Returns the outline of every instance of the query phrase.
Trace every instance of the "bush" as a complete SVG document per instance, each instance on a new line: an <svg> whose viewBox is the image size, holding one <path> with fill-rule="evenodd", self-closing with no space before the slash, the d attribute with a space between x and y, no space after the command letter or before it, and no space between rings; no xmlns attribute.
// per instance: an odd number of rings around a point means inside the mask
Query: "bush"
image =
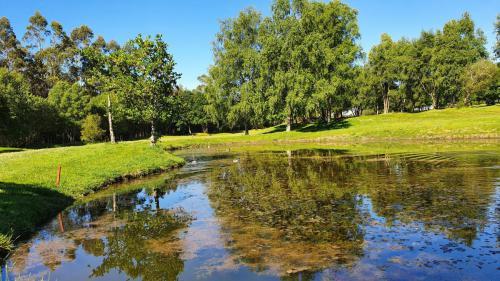
<svg viewBox="0 0 500 281"><path fill-rule="evenodd" d="M81 136L81 140L87 143L93 143L98 141L102 139L104 135L105 131L100 127L101 122L101 118L100 116L95 114L92 114L87 116L84 120L82 125Z"/></svg>

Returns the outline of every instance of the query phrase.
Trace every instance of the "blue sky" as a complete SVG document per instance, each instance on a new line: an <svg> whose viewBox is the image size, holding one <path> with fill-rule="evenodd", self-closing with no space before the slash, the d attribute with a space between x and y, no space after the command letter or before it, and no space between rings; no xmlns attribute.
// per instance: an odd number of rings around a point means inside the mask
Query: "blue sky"
<svg viewBox="0 0 500 281"><path fill-rule="evenodd" d="M268 16L272 0L255 0L251 1L235 0L179 0L175 1L129 0L108 0L104 1L94 0L77 1L59 0L0 0L0 16L9 17L18 37L22 37L29 18L37 9L50 21L56 20L62 23L67 32L83 23L90 26L96 35L102 35L107 40L113 39L122 43L140 33L147 35L162 33L177 64L177 71L183 74L179 84L193 89L198 84L197 77L205 72L212 61L211 43L219 27L219 20L234 16L245 7L252 6ZM439 30L447 20L460 17L463 12L468 11L478 27L482 29L488 38L488 48L490 52L494 41L493 24L500 9L500 0L349 0L345 2L358 10L359 14L358 19L362 37L360 42L365 52L378 42L381 33L386 32L396 40L403 36L411 38L417 37L422 30Z"/></svg>

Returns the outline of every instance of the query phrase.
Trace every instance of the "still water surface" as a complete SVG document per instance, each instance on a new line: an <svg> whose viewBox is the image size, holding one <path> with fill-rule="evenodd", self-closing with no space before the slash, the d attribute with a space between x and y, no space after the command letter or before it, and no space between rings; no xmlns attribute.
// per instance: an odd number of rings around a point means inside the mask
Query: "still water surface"
<svg viewBox="0 0 500 281"><path fill-rule="evenodd" d="M305 150L300 151L236 154L188 155L189 164L177 171L112 187L64 211L31 239L17 249L3 270L10 280L118 280L499 280L500 270L500 152L377 155L363 156L345 155L343 151L327 150Z"/></svg>

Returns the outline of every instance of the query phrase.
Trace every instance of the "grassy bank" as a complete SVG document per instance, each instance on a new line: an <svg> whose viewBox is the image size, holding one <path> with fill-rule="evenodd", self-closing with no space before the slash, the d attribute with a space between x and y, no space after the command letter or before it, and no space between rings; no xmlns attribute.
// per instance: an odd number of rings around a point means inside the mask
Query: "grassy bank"
<svg viewBox="0 0 500 281"><path fill-rule="evenodd" d="M184 136L168 136L161 138L164 144L173 147L180 147L205 145L228 144L232 145L241 144L257 144L311 142L359 142L410 141L449 140L500 138L500 105L495 106L468 108L436 110L419 113L393 113L382 115L371 115L345 119L327 124L311 124L297 127L291 132L284 132L284 125L258 130L251 130L250 135L246 136L241 133L224 133L208 135Z"/></svg>
<svg viewBox="0 0 500 281"><path fill-rule="evenodd" d="M15 238L31 232L39 225L51 218L75 200L98 189L103 186L127 177L137 177L183 164L184 160L168 153L160 147L150 147L146 141L138 141L115 144L102 144L34 150L0 154L0 222L0 242L7 246L5 237L11 234ZM61 179L59 188L54 187L59 163L62 168Z"/></svg>

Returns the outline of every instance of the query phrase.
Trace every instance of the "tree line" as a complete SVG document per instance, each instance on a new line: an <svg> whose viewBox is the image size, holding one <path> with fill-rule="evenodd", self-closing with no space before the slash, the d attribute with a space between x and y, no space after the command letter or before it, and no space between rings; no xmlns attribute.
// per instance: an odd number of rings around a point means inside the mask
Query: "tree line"
<svg viewBox="0 0 500 281"><path fill-rule="evenodd" d="M182 134L213 131L247 130L285 123L288 131L294 124L308 122L330 122L336 118L395 111L413 112L437 108L464 106L480 103L493 104L499 101L499 68L489 57L485 37L466 12L460 19L448 21L441 30L422 32L419 38L394 40L387 34L382 34L380 43L365 54L359 43L360 35L356 10L339 1L325 3L305 0L275 0L272 5L272 14L266 17L251 7L241 11L237 17L222 21L213 43L214 62L206 74L199 77L200 85L194 90L185 89L177 84L180 74L175 71L175 62L161 36L152 37L139 35L120 46L115 40L106 41L102 36L96 36L90 27L83 25L68 33L58 21L49 22L37 11L31 18L22 39L18 39L7 17L0 18L0 145L15 146L42 146L106 140L112 141L149 137L153 145L161 133ZM493 56L500 58L500 18L496 18L497 41Z"/></svg>
<svg viewBox="0 0 500 281"><path fill-rule="evenodd" d="M467 106L477 103L493 104L500 99L499 68L489 59L484 32L477 28L467 12L461 18L447 22L442 29L422 32L419 38L411 39L405 38L395 41L387 34L381 34L380 43L374 46L366 56L359 44L360 35L357 20L357 11L340 1L332 1L327 3L303 0L275 0L272 6L272 14L265 18L257 11L250 8L241 12L237 17L223 21L213 46L214 62L204 79L207 102L206 110L212 123L221 129L241 128L248 134L248 127L257 128L284 123L288 132L293 123L314 122L329 122L344 115L357 116L362 114L387 113L391 111L410 112L457 106ZM500 17L497 17L496 27L497 39L494 55L499 58Z"/></svg>
<svg viewBox="0 0 500 281"><path fill-rule="evenodd" d="M175 63L172 56L168 51L167 45L159 35L153 38L139 35L121 46L114 40L107 41L101 36L95 36L93 30L84 24L67 33L57 21L49 22L38 11L30 19L21 41L17 37L7 17L0 18L0 145L17 146L39 146L76 143L80 141L91 142L107 139L114 143L116 139L130 139L151 136L151 142L155 144L158 134L176 127L173 121L177 119L179 105L171 98L180 90L177 86L177 80L181 75L174 71Z"/></svg>

